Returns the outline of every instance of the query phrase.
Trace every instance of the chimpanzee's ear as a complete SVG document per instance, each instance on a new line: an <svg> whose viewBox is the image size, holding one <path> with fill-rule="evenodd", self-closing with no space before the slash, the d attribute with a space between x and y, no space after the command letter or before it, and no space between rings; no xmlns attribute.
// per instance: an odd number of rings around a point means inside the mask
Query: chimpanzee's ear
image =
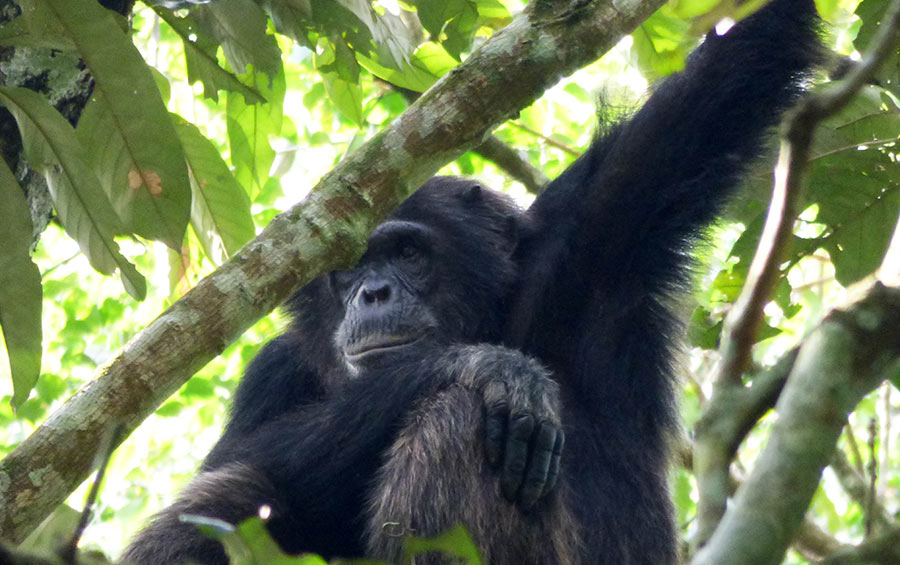
<svg viewBox="0 0 900 565"><path fill-rule="evenodd" d="M462 200L467 204L472 204L483 201L483 190L481 186L476 184L466 190L462 195Z"/></svg>

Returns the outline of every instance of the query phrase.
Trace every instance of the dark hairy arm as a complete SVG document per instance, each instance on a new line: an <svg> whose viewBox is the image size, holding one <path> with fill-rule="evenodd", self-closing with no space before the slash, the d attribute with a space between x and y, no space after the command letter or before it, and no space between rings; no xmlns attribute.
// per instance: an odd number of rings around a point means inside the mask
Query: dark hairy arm
<svg viewBox="0 0 900 565"><path fill-rule="evenodd" d="M506 458L502 465L515 467L507 471L506 489L521 490L523 498L531 504L553 486L561 448L556 387L540 366L515 351L496 346L425 347L391 357L391 361L365 370L339 389L314 402L304 403L253 426L230 427L209 455L203 471L181 497L140 534L123 557L129 563L167 563L190 559L200 563L225 563L222 547L204 538L192 524L179 523L179 515L194 514L236 523L256 514L263 503L273 509L269 526L276 538L289 539L294 545L283 547L290 552L310 551L328 555L354 556L363 554L362 532L369 488L400 428L419 402L452 385L480 391L497 423L492 437L496 443L506 439L505 420L515 423L509 439L524 454ZM534 431L541 435L539 463L528 466L524 453Z"/></svg>
<svg viewBox="0 0 900 565"><path fill-rule="evenodd" d="M560 347L554 335L562 332L570 336L584 320L598 317L612 303L618 313L640 304L644 297L666 295L686 281L686 254L700 229L714 218L749 164L760 153L765 137L801 91L800 81L821 57L814 0L775 0L719 37L713 31L689 58L685 70L658 83L646 104L630 119L603 132L582 157L551 184L528 211L533 231L526 235L521 254L526 274L510 328L510 343L535 350L542 357L572 358L578 345Z"/></svg>

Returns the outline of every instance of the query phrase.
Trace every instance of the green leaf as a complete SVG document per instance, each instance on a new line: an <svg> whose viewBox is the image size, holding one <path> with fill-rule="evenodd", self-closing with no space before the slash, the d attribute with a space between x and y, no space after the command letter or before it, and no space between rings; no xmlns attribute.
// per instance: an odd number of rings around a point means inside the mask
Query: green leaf
<svg viewBox="0 0 900 565"><path fill-rule="evenodd" d="M468 0L419 0L415 3L420 21L425 29L429 32L432 40L441 42L444 47L456 60L460 59L462 52L470 46L479 22L479 9L475 2Z"/></svg>
<svg viewBox="0 0 900 565"><path fill-rule="evenodd" d="M19 545L18 549L22 550L40 552L49 552L52 548L57 547L61 540L69 539L79 524L81 516L80 512L65 504L61 504Z"/></svg>
<svg viewBox="0 0 900 565"><path fill-rule="evenodd" d="M480 565L482 561L476 545L466 530L462 525L459 525L434 538L427 538L411 537L404 539L404 552L407 558L434 551L438 551L461 559L468 565Z"/></svg>
<svg viewBox="0 0 900 565"><path fill-rule="evenodd" d="M315 65L323 79L328 97L343 116L349 119L357 126L361 126L364 119L362 104L363 100L362 90L356 82L350 80L353 74L352 70L346 69L347 64L341 62L348 50L340 48L343 42L339 42L337 51L333 42L326 39L321 39L315 58ZM358 66L355 72L358 76Z"/></svg>
<svg viewBox="0 0 900 565"><path fill-rule="evenodd" d="M888 155L876 150L869 150L843 155L840 159L832 157L816 165L810 178L808 194L820 207L817 221L828 225L828 233L819 241L828 251L834 264L836 280L846 287L872 273L880 265L889 244L900 210L900 181L897 177L896 166Z"/></svg>
<svg viewBox="0 0 900 565"><path fill-rule="evenodd" d="M180 515L180 520L196 525L205 535L221 541L232 565L254 565L258 564L275 565L326 565L325 561L319 557L310 555L292 556L285 554L271 536L265 527L265 522L257 517L250 518L235 526L221 520L194 515Z"/></svg>
<svg viewBox="0 0 900 565"><path fill-rule="evenodd" d="M664 6L641 24L632 34L633 42L632 50L636 56L639 68L646 76L655 78L668 75L683 69L687 54L693 44L693 37L689 34L690 28L690 23L673 15L668 7Z"/></svg>
<svg viewBox="0 0 900 565"><path fill-rule="evenodd" d="M359 85L343 80L335 73L326 73L322 75L329 98L335 105L342 115L349 119L357 126L361 126L364 120L362 104L363 100L363 94Z"/></svg>
<svg viewBox="0 0 900 565"><path fill-rule="evenodd" d="M88 165L88 157L70 124L37 93L23 88L0 87L0 99L16 119L22 137L25 154L31 167L44 175L61 221L66 230L78 243L93 267L101 273L112 274L118 266L126 290L139 301L146 296L146 283L135 267L122 256L112 234L118 226L117 218L96 176Z"/></svg>
<svg viewBox="0 0 900 565"><path fill-rule="evenodd" d="M219 45L199 28L194 20L189 16L182 18L177 17L170 11L156 6L153 11L164 21L181 37L184 48L188 79L189 83L193 84L199 80L203 83L205 97L218 102L218 90L227 90L243 94L247 104L265 103L265 100L257 90L242 83L236 76L219 65L216 54ZM190 38L196 36L196 41Z"/></svg>
<svg viewBox="0 0 900 565"><path fill-rule="evenodd" d="M79 123L80 135L92 156L104 188L108 193L116 211L127 227L142 236L163 241L173 249L180 246L189 216L190 189L182 151L153 76L129 38L120 28L110 12L92 0L38 0L46 4L75 45L95 80L94 94Z"/></svg>
<svg viewBox="0 0 900 565"><path fill-rule="evenodd" d="M862 20L862 24L853 45L861 52L865 51L881 25L888 9L892 4L892 0L866 0L858 4L855 14ZM887 58L876 74L876 78L879 85L892 91L895 95L900 96L900 45L895 40L892 52Z"/></svg>
<svg viewBox="0 0 900 565"><path fill-rule="evenodd" d="M673 14L681 18L693 18L705 14L720 3L720 0L673 0L670 4Z"/></svg>
<svg viewBox="0 0 900 565"><path fill-rule="evenodd" d="M375 43L379 47L378 52L389 57L394 66L398 66L406 61L414 46L414 34L410 32L400 17L389 12L379 13L375 11L370 0L336 0L336 2L348 10L365 26ZM359 45L356 50L363 50L364 45Z"/></svg>
<svg viewBox="0 0 900 565"><path fill-rule="evenodd" d="M402 66L400 71L382 66L377 61L357 53L357 58L362 66L377 76L397 86L423 93L441 77L459 64L441 45L433 42L427 42L422 44L410 58L409 63Z"/></svg>
<svg viewBox="0 0 900 565"><path fill-rule="evenodd" d="M40 373L42 346L42 331L41 327L42 299L41 275L37 267L31 260L29 251L32 242L33 230L29 207L21 188L4 160L0 159L0 240L3 244L0 248L0 326L2 330L8 356L14 391L12 406L17 407L28 398L29 393L36 383Z"/></svg>
<svg viewBox="0 0 900 565"><path fill-rule="evenodd" d="M239 74L248 73L248 65L272 78L278 74L281 67L281 53L274 36L267 33L268 19L262 9L253 0L218 0L211 3L199 6L193 10L192 14L202 30L214 38L222 45L226 58L233 69Z"/></svg>
<svg viewBox="0 0 900 565"><path fill-rule="evenodd" d="M73 50L76 46L67 35L64 28L44 0L20 0L19 4L22 9L21 17L12 20L3 26L3 34L8 42L2 43L6 45L57 49L65 51Z"/></svg>
<svg viewBox="0 0 900 565"><path fill-rule="evenodd" d="M193 198L192 202L191 223L208 257L218 263L223 255L227 257L233 254L256 233L250 211L251 203L246 192L238 182L212 142L205 138L194 125L184 122L176 122L176 129L184 149L192 177Z"/></svg>
<svg viewBox="0 0 900 565"><path fill-rule="evenodd" d="M308 0L257 0L258 5L270 16L276 30L280 33L291 38L298 43L312 49L315 44L310 41L309 33L312 29L312 23L313 3Z"/></svg>
<svg viewBox="0 0 900 565"><path fill-rule="evenodd" d="M818 204L819 210L816 221L826 225L825 235L811 241L813 250L820 246L828 250L835 267L837 281L846 286L872 273L880 264L889 244L900 209L900 174L892 156L882 149L885 144L894 143L900 135L900 114L895 107L885 105L880 97L881 89L868 87L837 115L830 118L820 127L814 149L815 156L806 193L807 207L812 203Z"/></svg>
<svg viewBox="0 0 900 565"><path fill-rule="evenodd" d="M240 184L253 195L260 191L269 177L269 170L275 158L275 152L269 142L269 135L276 135L280 132L282 121L282 107L286 86L283 67L271 82L264 74L251 72L241 77L243 81L256 87L269 102L265 104L248 105L242 96L229 92L226 101L226 123L231 155L231 162L235 170L235 176Z"/></svg>
<svg viewBox="0 0 900 565"><path fill-rule="evenodd" d="M0 25L0 45L14 47L24 47L50 49L56 49L64 51L73 49L72 43L64 36L58 33L53 33L46 29L35 29L34 25L40 18L19 17Z"/></svg>
<svg viewBox="0 0 900 565"><path fill-rule="evenodd" d="M328 46L323 50L328 56L329 61L323 61L321 55L316 55L316 65L318 70L323 76L327 73L336 73L340 79L352 83L358 83L359 79L359 65L352 51L345 41L338 37L332 40L322 40L323 46Z"/></svg>
<svg viewBox="0 0 900 565"><path fill-rule="evenodd" d="M503 3L498 0L475 0L479 16L485 19L494 20L499 20L508 22L511 18L509 11Z"/></svg>
<svg viewBox="0 0 900 565"><path fill-rule="evenodd" d="M186 226L186 215L190 209L190 193L183 193L179 178L174 190L167 190L163 177L154 172L163 168L152 165L158 162L180 177L180 173L165 158L180 158L183 162L183 152L176 138L165 156L152 154L136 147L135 132L126 131L117 119L108 97L95 92L83 111L76 130L79 140L90 156L91 163L126 233L133 233L146 238L163 241L173 249L179 248ZM136 118L140 119L140 111L135 111ZM131 142L125 135L132 136ZM144 133L136 133L143 138Z"/></svg>

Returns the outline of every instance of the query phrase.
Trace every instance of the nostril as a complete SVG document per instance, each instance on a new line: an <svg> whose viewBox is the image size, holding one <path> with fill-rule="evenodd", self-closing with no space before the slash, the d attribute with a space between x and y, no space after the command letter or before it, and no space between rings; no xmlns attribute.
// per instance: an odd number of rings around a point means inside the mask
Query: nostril
<svg viewBox="0 0 900 565"><path fill-rule="evenodd" d="M366 305L371 305L388 301L391 295L390 285L385 284L377 286L363 288L361 294L363 301Z"/></svg>

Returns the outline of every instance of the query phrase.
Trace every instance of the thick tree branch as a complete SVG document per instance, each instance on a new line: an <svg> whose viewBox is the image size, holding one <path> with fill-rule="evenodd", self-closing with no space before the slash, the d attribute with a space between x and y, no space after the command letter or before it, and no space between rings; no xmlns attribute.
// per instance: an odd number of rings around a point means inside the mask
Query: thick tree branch
<svg viewBox="0 0 900 565"><path fill-rule="evenodd" d="M798 349L794 349L781 358L772 368L753 379L751 387L718 384L695 429L694 470L698 485L699 497L697 513L698 531L695 541L695 545L701 545L709 539L725 512L727 501L732 492L730 488L730 465L742 441L763 415L775 405L796 359Z"/></svg>
<svg viewBox="0 0 900 565"><path fill-rule="evenodd" d="M466 62L443 78L391 125L342 162L319 182L306 202L276 217L264 232L142 331L88 384L55 413L0 464L0 536L18 542L87 477L103 431L112 422L122 423L126 435L196 372L251 325L320 272L349 264L362 252L367 234L397 205L442 165L480 142L491 128L516 114L561 77L595 59L655 10L663 1L537 1L472 54Z"/></svg>
<svg viewBox="0 0 900 565"><path fill-rule="evenodd" d="M804 514L819 482L822 470L833 456L834 447L848 416L860 399L875 388L887 377L900 369L900 290L876 284L864 298L845 311L832 312L804 342L776 407L778 418L766 447L709 542L691 561L695 565L728 563L732 565L759 565L779 563L802 522Z"/></svg>

